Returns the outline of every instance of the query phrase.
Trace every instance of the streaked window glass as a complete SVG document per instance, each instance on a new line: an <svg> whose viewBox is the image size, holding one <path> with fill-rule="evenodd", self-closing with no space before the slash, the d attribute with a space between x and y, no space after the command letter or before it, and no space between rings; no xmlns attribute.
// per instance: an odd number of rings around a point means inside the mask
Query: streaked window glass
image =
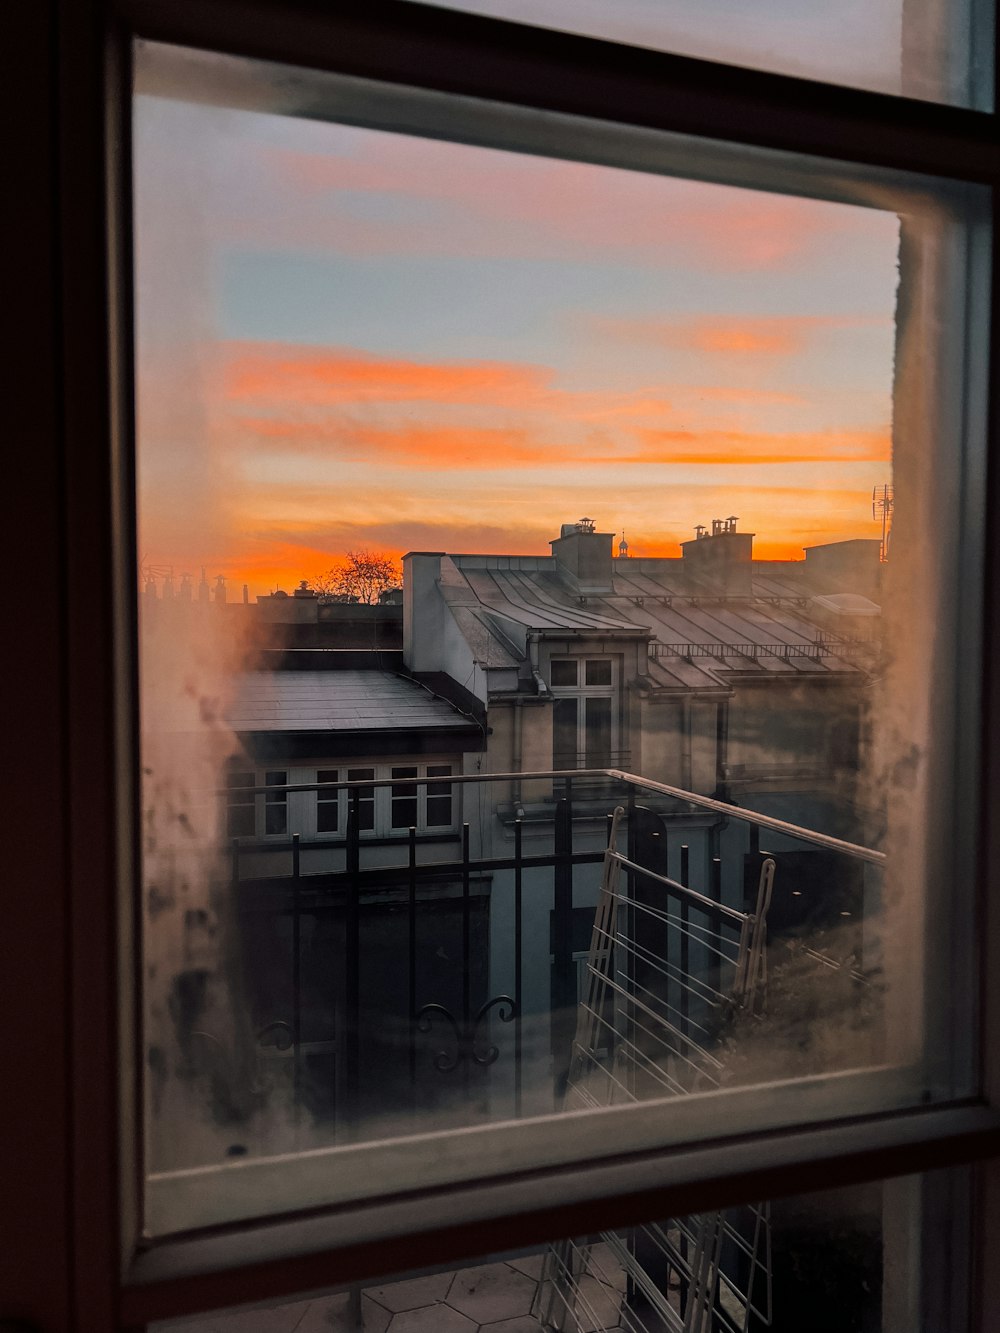
<svg viewBox="0 0 1000 1333"><path fill-rule="evenodd" d="M150 1232L244 1217L260 1197L279 1212L439 1182L458 1167L448 1151L404 1152L411 1138L483 1130L464 1172L574 1161L598 1150L603 1116L567 1113L615 1108L621 1151L867 1111L888 1111L971 1094L976 1015L967 812L975 807L975 697L963 669L977 657L981 523L985 200L974 189L608 129L599 144L575 122L479 107L476 121L450 122L448 100L157 48L139 49L135 128L138 478L144 859L145 1038L149 1059ZM377 597L347 573L370 570ZM358 786L333 803L335 778Z"/></svg>

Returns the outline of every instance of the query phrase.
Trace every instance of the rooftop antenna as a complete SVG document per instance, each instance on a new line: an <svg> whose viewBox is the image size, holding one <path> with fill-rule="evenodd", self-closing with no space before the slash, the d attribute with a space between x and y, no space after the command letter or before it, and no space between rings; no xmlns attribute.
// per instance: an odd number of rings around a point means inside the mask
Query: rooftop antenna
<svg viewBox="0 0 1000 1333"><path fill-rule="evenodd" d="M881 521L880 563L888 563L889 544L891 533L891 516L894 505L894 488L888 484L873 486L872 501L872 513L874 521Z"/></svg>
<svg viewBox="0 0 1000 1333"><path fill-rule="evenodd" d="M161 578L166 585L173 578L173 566L152 562L144 554L139 560L139 576L147 595L151 596L155 594L156 581ZM168 592L165 587L165 594L172 597L172 586Z"/></svg>

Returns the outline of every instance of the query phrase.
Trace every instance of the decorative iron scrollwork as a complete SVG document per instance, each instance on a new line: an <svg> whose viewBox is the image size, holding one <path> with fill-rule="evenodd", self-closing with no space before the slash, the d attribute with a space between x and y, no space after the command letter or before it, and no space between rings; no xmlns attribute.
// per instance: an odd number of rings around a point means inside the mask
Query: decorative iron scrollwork
<svg viewBox="0 0 1000 1333"><path fill-rule="evenodd" d="M292 1026L284 1020L276 1020L267 1024L258 1030L256 1034L256 1039L259 1045L266 1047L271 1046L282 1052L286 1051L292 1048L294 1044L294 1032Z"/></svg>
<svg viewBox="0 0 1000 1333"><path fill-rule="evenodd" d="M435 1003L424 1005L415 1017L418 1030L425 1033L431 1032L434 1017L440 1017L449 1025L454 1042L453 1051L443 1047L434 1058L435 1068L442 1072L452 1072L464 1059L482 1067L492 1065L499 1057L499 1048L493 1043L483 1044L485 1034L482 1030L488 1023L490 1012L495 1008L500 1022L509 1023L517 1016L517 1005L513 998L505 994L491 998L480 1007L470 1022L462 1025L445 1006Z"/></svg>

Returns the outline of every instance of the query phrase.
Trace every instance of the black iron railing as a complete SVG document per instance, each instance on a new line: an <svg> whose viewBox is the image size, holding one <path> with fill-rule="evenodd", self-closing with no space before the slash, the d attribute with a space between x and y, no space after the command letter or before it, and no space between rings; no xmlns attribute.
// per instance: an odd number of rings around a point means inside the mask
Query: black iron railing
<svg viewBox="0 0 1000 1333"><path fill-rule="evenodd" d="M440 782L488 793L489 799L467 799L460 827L427 839L412 827L396 839L368 842L361 831L360 809L365 790L390 785L434 786L430 777L345 783L349 812L344 839L233 840L230 884L242 969L255 1031L267 1034L268 1054L290 1060L294 1105L349 1138L365 1120L387 1118L405 1127L412 1115L508 1117L558 1105L565 1089L579 997L579 974L593 913L601 863L615 805L625 806L625 855L635 866L670 875L714 903L741 907L765 838L799 855L807 848L855 869L831 878L826 915L861 916L858 872L882 864L882 854L832 836L615 769L443 777ZM691 943L696 904L681 902L675 967L683 975L713 966ZM550 792L533 802L531 823L510 813L513 783ZM323 784L287 784L287 791L315 791ZM787 901L794 910L803 891L787 887ZM319 866L317 850L331 857L330 869ZM595 783L606 795L595 801Z"/></svg>

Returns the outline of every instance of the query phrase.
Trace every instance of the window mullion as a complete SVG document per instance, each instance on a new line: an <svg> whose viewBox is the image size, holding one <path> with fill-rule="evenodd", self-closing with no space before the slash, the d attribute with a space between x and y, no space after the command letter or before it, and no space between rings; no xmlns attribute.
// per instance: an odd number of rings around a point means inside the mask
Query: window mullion
<svg viewBox="0 0 1000 1333"><path fill-rule="evenodd" d="M399 1237L406 1236L407 1263L413 1267L442 1265L583 1233L633 1225L657 1216L682 1215L762 1198L801 1193L828 1187L833 1177L841 1186L952 1166L1000 1152L1000 1113L975 1106L921 1110L892 1116L882 1115L762 1136L743 1136L694 1147L579 1162L569 1168L513 1173L507 1177L331 1210L304 1218L228 1228L158 1243L135 1258L121 1297L122 1323L130 1324L382 1276L399 1267Z"/></svg>
<svg viewBox="0 0 1000 1333"><path fill-rule="evenodd" d="M996 180L1000 174L1000 153L991 116L984 113L633 47L399 0L340 5L334 14L307 1L241 0L201 4L174 0L117 0L116 9L139 37L359 77L622 124L974 181Z"/></svg>

